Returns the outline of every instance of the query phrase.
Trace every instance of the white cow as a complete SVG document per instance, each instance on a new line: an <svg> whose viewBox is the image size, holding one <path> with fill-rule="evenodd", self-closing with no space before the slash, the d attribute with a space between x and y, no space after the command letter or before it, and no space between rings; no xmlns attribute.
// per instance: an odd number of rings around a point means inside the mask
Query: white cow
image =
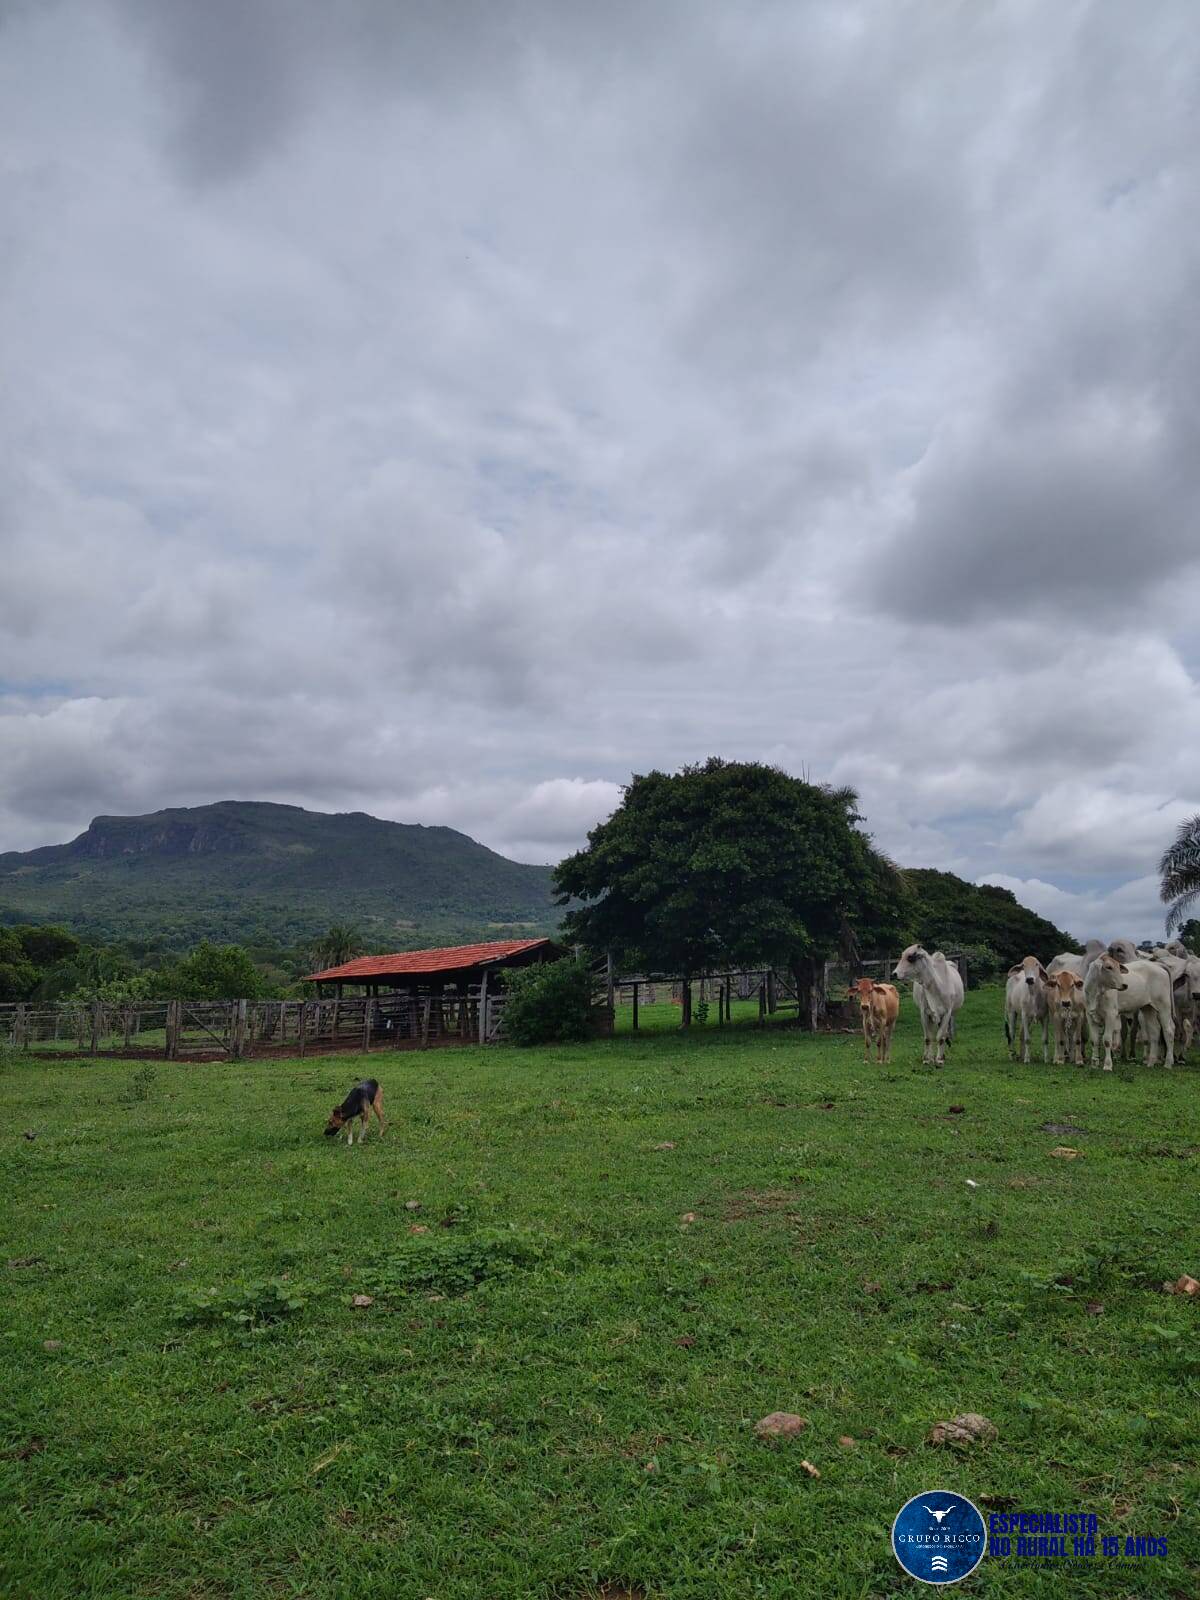
<svg viewBox="0 0 1200 1600"><path fill-rule="evenodd" d="M1128 1015L1139 1016L1148 1042L1147 1065L1156 1065L1158 1040L1161 1033L1164 1046L1164 1068L1174 1066L1174 1023L1171 976L1161 965L1147 960L1119 961L1112 955L1106 954L1092 963L1084 977L1084 990L1093 1045L1092 1065L1098 1066L1101 1042L1104 1047L1103 1070L1112 1070L1112 1047L1119 1037L1121 1017Z"/></svg>
<svg viewBox="0 0 1200 1600"><path fill-rule="evenodd" d="M915 943L904 951L893 974L898 980L912 980L914 999L921 1019L924 1039L923 1062L943 1066L947 1042L953 1035L955 1015L963 1003L964 993L962 979L956 966L939 951L931 954Z"/></svg>
<svg viewBox="0 0 1200 1600"><path fill-rule="evenodd" d="M1175 1039L1176 1049L1182 1058L1187 1056L1194 1034L1198 1007L1200 1003L1200 959L1191 955L1178 940L1164 946L1153 947L1149 955L1149 959L1166 968L1171 975L1173 984L1173 1002L1176 1024Z"/></svg>
<svg viewBox="0 0 1200 1600"><path fill-rule="evenodd" d="M1050 978L1060 971L1068 971L1082 977L1091 963L1104 951L1105 947L1101 941L1093 939L1088 942L1082 955L1065 952L1055 956L1048 965L1047 971Z"/></svg>
<svg viewBox="0 0 1200 1600"><path fill-rule="evenodd" d="M1049 981L1046 970L1036 957L1028 956L1009 970L1006 987L1005 1010L1005 1031L1011 1059L1015 1059L1020 1039L1021 1060L1029 1065L1031 1039L1036 1028L1040 1026L1042 1035L1043 1063L1049 1059L1048 1037L1049 1015L1044 985Z"/></svg>

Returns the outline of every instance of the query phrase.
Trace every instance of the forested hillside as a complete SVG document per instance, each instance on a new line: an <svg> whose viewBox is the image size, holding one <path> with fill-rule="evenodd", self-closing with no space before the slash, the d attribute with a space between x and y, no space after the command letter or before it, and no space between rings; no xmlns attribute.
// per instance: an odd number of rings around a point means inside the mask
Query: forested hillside
<svg viewBox="0 0 1200 1600"><path fill-rule="evenodd" d="M0 855L0 921L60 923L93 941L148 939L166 947L189 948L201 939L284 945L304 944L334 922L354 922L371 945L395 948L455 941L507 929L550 931L559 919L550 890L550 868L513 862L452 829L384 821L362 813L325 814L273 803L228 801L199 807L170 809L139 817L97 817L82 835L66 844Z"/></svg>

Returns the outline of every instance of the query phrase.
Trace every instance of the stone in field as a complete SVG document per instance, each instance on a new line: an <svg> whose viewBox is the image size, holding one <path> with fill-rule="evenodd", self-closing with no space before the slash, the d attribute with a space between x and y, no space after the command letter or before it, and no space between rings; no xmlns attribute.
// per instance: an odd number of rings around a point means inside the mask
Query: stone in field
<svg viewBox="0 0 1200 1600"><path fill-rule="evenodd" d="M791 1438L800 1434L808 1425L807 1419L792 1413L777 1411L766 1415L755 1424L755 1434L761 1438Z"/></svg>
<svg viewBox="0 0 1200 1600"><path fill-rule="evenodd" d="M998 1431L988 1418L976 1413L963 1413L948 1421L935 1423L927 1437L926 1443L937 1446L967 1447L980 1442L991 1442L997 1438Z"/></svg>

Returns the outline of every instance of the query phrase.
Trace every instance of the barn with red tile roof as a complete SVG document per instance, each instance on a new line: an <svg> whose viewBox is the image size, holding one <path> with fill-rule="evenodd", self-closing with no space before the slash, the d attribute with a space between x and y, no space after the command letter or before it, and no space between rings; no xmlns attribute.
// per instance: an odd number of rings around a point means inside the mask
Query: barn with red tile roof
<svg viewBox="0 0 1200 1600"><path fill-rule="evenodd" d="M456 991L481 982L485 974L555 959L567 952L545 936L531 939L496 941L361 957L308 975L308 981L335 988L339 995L350 985L372 996L384 991L426 990L436 992L452 986Z"/></svg>

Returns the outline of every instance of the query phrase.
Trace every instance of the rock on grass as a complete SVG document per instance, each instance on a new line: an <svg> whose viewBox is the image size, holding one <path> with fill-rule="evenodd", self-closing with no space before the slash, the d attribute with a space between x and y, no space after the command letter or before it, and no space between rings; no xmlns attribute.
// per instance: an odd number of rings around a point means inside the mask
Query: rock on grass
<svg viewBox="0 0 1200 1600"><path fill-rule="evenodd" d="M807 1419L792 1413L777 1411L764 1416L756 1423L754 1431L759 1438L786 1439L797 1436L808 1427Z"/></svg>
<svg viewBox="0 0 1200 1600"><path fill-rule="evenodd" d="M980 1443L990 1442L998 1438L998 1429L985 1417L976 1413L963 1413L950 1420L936 1423L927 1436L926 1443L931 1445L964 1448Z"/></svg>

